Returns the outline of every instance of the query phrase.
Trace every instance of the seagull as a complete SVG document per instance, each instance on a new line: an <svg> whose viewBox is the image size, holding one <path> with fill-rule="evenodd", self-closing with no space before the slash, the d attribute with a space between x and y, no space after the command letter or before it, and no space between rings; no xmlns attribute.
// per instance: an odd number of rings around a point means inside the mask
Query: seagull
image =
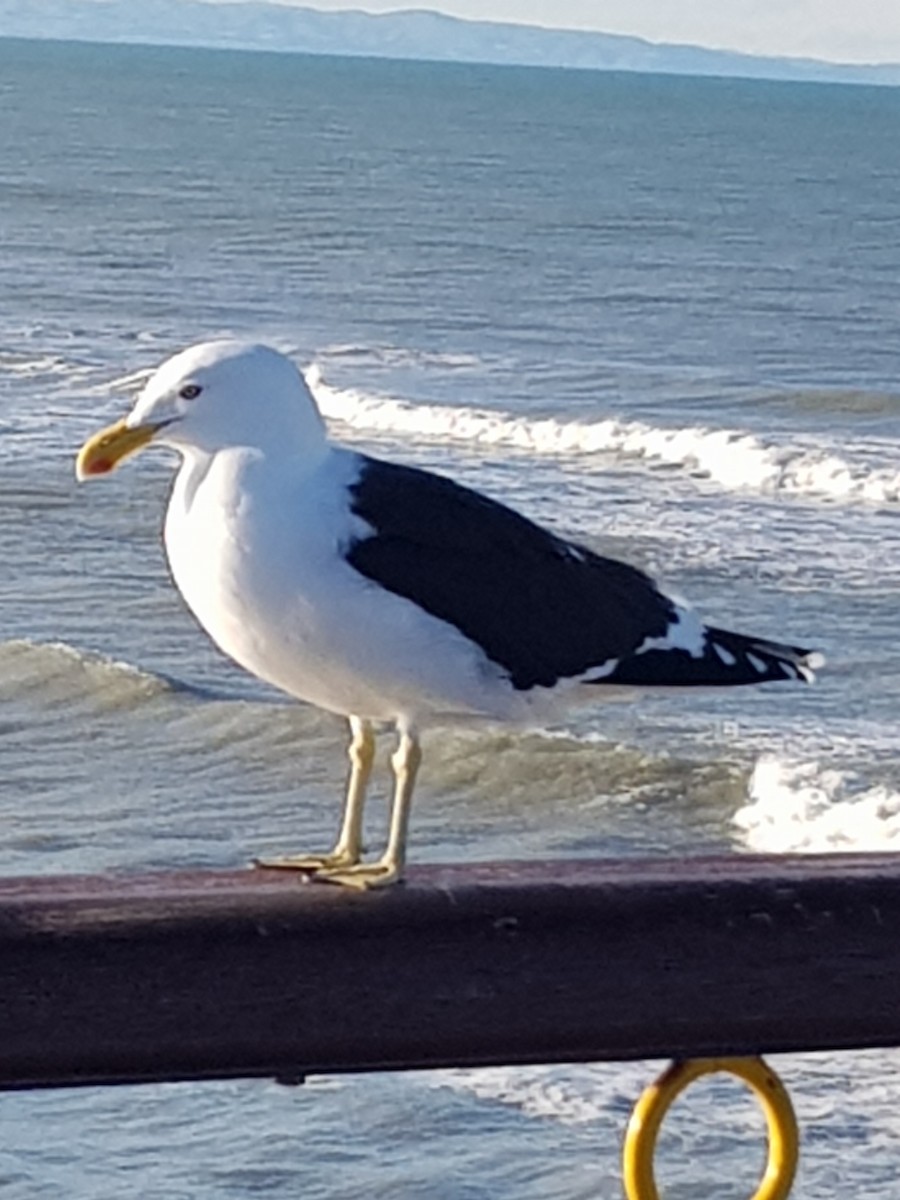
<svg viewBox="0 0 900 1200"><path fill-rule="evenodd" d="M524 725L555 719L571 705L645 689L733 686L785 680L811 682L822 657L812 651L705 625L692 609L666 595L646 573L560 537L499 502L435 473L371 457L332 442L304 378L289 358L266 345L220 339L195 345L168 359L150 376L127 417L87 439L77 457L78 479L101 476L150 443L173 448L182 456L164 519L164 542L172 577L187 606L218 647L248 671L292 696L348 718L350 771L339 834L331 852L257 860L257 865L309 872L317 879L360 889L391 884L403 876L412 796L421 759L420 730L431 722L480 720ZM387 722L396 729L393 800L385 849L377 860L363 858L363 812L375 751L375 730Z"/></svg>

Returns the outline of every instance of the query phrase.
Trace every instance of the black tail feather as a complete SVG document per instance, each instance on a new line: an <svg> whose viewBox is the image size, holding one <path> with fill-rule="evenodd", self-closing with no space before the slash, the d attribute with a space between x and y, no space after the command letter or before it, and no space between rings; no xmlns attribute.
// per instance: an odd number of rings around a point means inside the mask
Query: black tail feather
<svg viewBox="0 0 900 1200"><path fill-rule="evenodd" d="M656 648L622 659L614 671L597 681L602 683L654 687L693 687L739 686L786 680L813 683L816 669L824 663L823 655L810 650L744 635L707 626L702 655L694 655L681 648Z"/></svg>

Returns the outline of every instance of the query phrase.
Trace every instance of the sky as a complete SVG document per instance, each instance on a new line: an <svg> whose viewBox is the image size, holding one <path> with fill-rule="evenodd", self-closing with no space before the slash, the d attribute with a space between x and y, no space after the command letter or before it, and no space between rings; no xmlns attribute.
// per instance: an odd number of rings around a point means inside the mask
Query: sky
<svg viewBox="0 0 900 1200"><path fill-rule="evenodd" d="M681 42L769 55L814 57L841 62L900 62L900 0L277 0L282 3L328 10L355 8L377 13L406 8L427 8L464 18L534 24L559 28L575 28L636 35L654 41Z"/></svg>

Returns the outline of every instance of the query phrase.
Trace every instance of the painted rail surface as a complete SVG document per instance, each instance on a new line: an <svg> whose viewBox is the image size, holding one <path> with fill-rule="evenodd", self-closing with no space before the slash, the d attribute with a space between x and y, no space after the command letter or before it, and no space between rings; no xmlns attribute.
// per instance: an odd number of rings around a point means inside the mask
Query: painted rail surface
<svg viewBox="0 0 900 1200"><path fill-rule="evenodd" d="M900 855L836 855L477 864L411 867L404 885L359 895L282 872L255 870L0 879L0 1088L255 1076L298 1080L307 1074L472 1065L726 1056L900 1045Z"/></svg>

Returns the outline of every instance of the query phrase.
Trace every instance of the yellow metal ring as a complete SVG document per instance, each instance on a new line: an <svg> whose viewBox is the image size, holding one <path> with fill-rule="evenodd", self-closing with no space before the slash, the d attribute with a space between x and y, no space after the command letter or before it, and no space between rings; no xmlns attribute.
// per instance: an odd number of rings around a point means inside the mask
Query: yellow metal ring
<svg viewBox="0 0 900 1200"><path fill-rule="evenodd" d="M777 1074L760 1058L719 1058L689 1060L673 1063L641 1096L633 1110L626 1133L623 1156L623 1179L628 1200L659 1200L653 1166L657 1137L666 1113L677 1096L695 1080L707 1074L725 1072L736 1076L746 1082L761 1102L768 1128L768 1159L762 1182L751 1200L787 1200L794 1179L799 1155L799 1139L795 1114L788 1094Z"/></svg>

